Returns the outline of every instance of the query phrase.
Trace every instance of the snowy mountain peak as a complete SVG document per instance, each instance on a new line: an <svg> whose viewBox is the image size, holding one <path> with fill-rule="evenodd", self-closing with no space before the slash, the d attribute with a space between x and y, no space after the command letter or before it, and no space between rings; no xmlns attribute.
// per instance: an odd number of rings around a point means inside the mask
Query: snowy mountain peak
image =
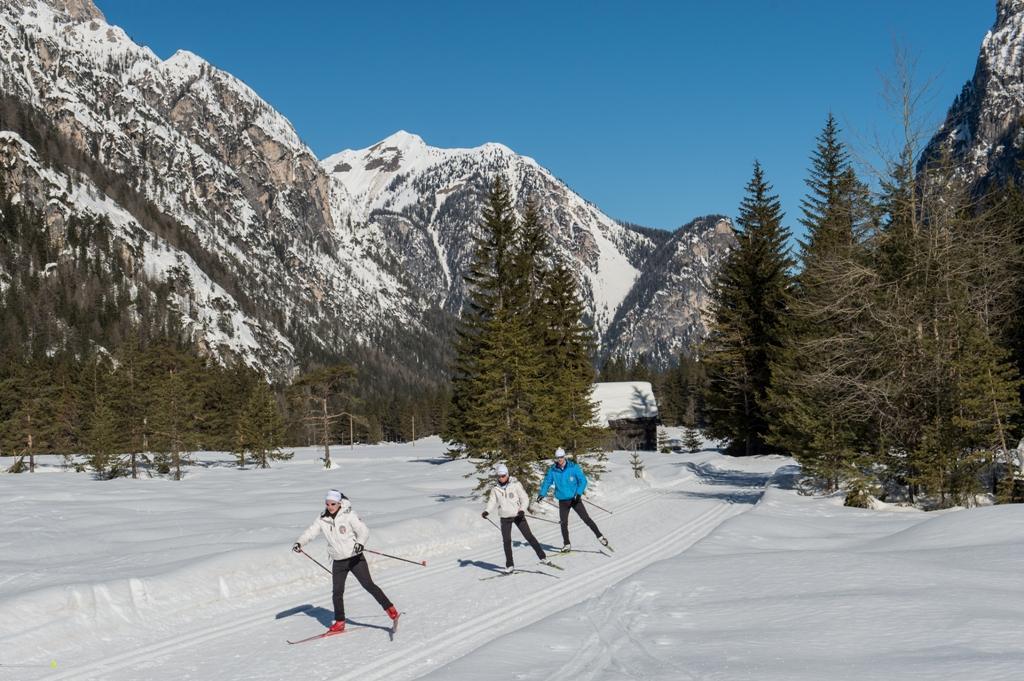
<svg viewBox="0 0 1024 681"><path fill-rule="evenodd" d="M369 148L371 149L382 147L395 147L399 149L422 148L427 147L425 141L418 135L403 130L399 130Z"/></svg>

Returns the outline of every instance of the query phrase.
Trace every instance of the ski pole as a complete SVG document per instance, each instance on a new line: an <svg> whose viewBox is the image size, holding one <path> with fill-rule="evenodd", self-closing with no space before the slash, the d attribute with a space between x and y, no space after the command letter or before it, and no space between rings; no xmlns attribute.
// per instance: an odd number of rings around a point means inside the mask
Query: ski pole
<svg viewBox="0 0 1024 681"><path fill-rule="evenodd" d="M614 513L613 512L598 505L597 504L590 501L584 500L587 504L591 505L598 509L606 512L610 514Z"/></svg>
<svg viewBox="0 0 1024 681"><path fill-rule="evenodd" d="M300 553L305 556L311 560L327 572L333 574L331 570L330 570L322 564L307 553L304 550L300 549Z"/></svg>
<svg viewBox="0 0 1024 681"><path fill-rule="evenodd" d="M427 564L425 560L419 561L412 560L364 548L363 551L367 553L371 553L377 555L414 564L419 565L426 567Z"/></svg>
<svg viewBox="0 0 1024 681"><path fill-rule="evenodd" d="M489 518L486 518L494 527L500 531L500 527L492 520L488 517Z"/></svg>

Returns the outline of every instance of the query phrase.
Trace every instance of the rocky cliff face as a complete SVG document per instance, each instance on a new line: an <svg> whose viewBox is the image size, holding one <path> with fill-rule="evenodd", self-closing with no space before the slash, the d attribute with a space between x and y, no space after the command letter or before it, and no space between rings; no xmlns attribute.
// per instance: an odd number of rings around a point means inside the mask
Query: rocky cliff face
<svg viewBox="0 0 1024 681"><path fill-rule="evenodd" d="M946 153L971 185L980 190L1012 180L1020 181L1024 176L1019 163L1024 160L1024 0L998 0L996 23L983 40L974 76L964 87L950 109L943 125L930 142L923 156L922 163L941 159Z"/></svg>
<svg viewBox="0 0 1024 681"><path fill-rule="evenodd" d="M85 176L75 172L62 172L45 164L28 142L15 133L0 130L0 174L15 203L43 208L44 226L55 242L62 245L60 258L73 259L75 250L64 238L70 216L86 213L104 219L109 226L108 241L113 244L116 263L103 261L104 255L94 251L91 255L97 266L107 269L114 267L126 272L138 283L153 277L169 284L169 306L176 310L182 327L203 351L221 357L241 357L273 374L286 375L291 369L289 359L295 353L292 344L276 329L243 311L234 297L214 281L191 256L144 228L135 217L112 200ZM0 292L5 290L7 275L0 270ZM134 293L139 296L144 287L137 285Z"/></svg>
<svg viewBox="0 0 1024 681"><path fill-rule="evenodd" d="M723 216L705 216L697 219L678 229L648 260L640 277L618 310L606 335L605 354L618 354L630 361L642 359L659 366L671 364L684 351L689 351L705 337L710 319L708 314L713 279L724 258L735 245L735 237L731 221Z"/></svg>

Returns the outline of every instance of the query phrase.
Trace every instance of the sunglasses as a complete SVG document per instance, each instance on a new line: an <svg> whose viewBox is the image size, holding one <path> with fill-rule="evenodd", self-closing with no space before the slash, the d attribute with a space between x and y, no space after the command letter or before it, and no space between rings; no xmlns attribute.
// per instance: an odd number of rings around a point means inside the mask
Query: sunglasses
<svg viewBox="0 0 1024 681"><path fill-rule="evenodd" d="M324 503L328 506L338 506L341 504L338 502L328 501Z"/></svg>

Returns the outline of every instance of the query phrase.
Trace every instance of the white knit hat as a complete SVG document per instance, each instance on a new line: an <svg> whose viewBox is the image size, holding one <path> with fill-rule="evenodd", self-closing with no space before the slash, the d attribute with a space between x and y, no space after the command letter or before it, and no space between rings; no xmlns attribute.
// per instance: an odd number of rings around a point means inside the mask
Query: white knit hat
<svg viewBox="0 0 1024 681"><path fill-rule="evenodd" d="M340 491L335 489L330 489L327 493L325 497L325 502L327 501L340 502L342 498L342 495Z"/></svg>
<svg viewBox="0 0 1024 681"><path fill-rule="evenodd" d="M555 451L555 458L562 458L566 457L566 453L564 449L562 447L558 447Z"/></svg>
<svg viewBox="0 0 1024 681"><path fill-rule="evenodd" d="M509 471L506 465L500 462L494 469L496 476L504 476L509 474Z"/></svg>

